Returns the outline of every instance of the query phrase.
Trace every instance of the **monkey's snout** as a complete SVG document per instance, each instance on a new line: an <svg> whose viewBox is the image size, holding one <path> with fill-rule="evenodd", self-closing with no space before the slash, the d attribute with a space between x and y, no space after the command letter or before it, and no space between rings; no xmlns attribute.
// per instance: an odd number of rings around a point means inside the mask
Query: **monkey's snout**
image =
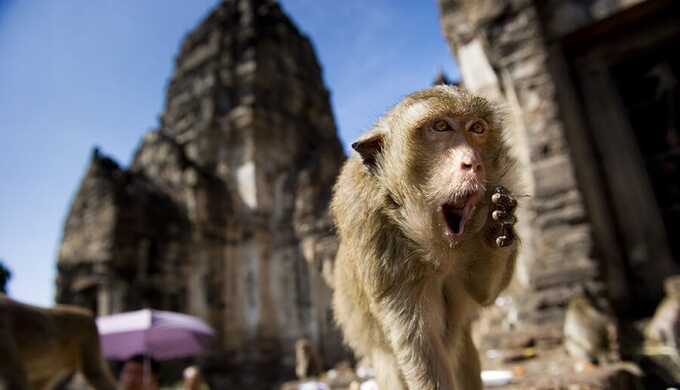
<svg viewBox="0 0 680 390"><path fill-rule="evenodd" d="M459 158L459 168L462 172L478 174L483 174L484 168L483 164L481 159L477 153L473 151L469 151L462 154Z"/></svg>

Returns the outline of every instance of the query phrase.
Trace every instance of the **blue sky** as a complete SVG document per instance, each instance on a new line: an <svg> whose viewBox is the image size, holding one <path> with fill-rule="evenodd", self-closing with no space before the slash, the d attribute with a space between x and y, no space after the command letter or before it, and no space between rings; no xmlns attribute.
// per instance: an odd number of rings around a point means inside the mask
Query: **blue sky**
<svg viewBox="0 0 680 390"><path fill-rule="evenodd" d="M194 27L218 1L212 0L107 0L46 0L34 1L0 0L0 256L14 273L8 288L10 295L23 301L43 305L53 304L56 258L65 215L85 169L92 148L96 145L126 166L142 135L155 126L164 101L165 89L181 39ZM404 95L429 84L441 68L453 79L459 75L440 31L435 1L389 0L281 0L283 7L302 31L311 38L323 68L325 81L331 92L333 107L341 139L347 145Z"/></svg>

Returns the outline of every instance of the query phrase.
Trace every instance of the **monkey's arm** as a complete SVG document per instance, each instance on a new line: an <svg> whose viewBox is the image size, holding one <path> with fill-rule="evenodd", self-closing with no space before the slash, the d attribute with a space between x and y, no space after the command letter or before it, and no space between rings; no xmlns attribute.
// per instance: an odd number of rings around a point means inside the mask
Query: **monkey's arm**
<svg viewBox="0 0 680 390"><path fill-rule="evenodd" d="M474 258L469 259L464 277L464 283L466 290L473 298L478 303L485 306L493 303L498 296L508 285L512 277L515 265L517 250L517 244L515 243L509 247L503 248L490 248L480 240L474 244L477 248L475 251L476 254Z"/></svg>
<svg viewBox="0 0 680 390"><path fill-rule="evenodd" d="M374 304L372 308L383 329L388 342L395 356L402 375L406 380L409 389L430 390L444 390L453 388L452 368L448 359L443 340L445 332L444 304L441 292L441 284L427 279L427 283L422 282L409 285L404 284Z"/></svg>
<svg viewBox="0 0 680 390"><path fill-rule="evenodd" d="M518 247L518 241L513 226L516 221L514 214L517 202L503 186L495 189L490 198L490 208L486 224L479 234L464 244L468 248L463 252L469 254L465 260L466 270L464 277L466 290L477 302L483 305L490 305L507 286L511 280L515 265Z"/></svg>

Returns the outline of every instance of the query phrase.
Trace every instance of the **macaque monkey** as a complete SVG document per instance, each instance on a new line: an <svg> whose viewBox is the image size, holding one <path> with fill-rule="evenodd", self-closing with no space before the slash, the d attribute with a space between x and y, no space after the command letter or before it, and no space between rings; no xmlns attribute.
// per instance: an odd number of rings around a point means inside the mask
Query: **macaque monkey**
<svg viewBox="0 0 680 390"><path fill-rule="evenodd" d="M481 307L492 303L511 280L518 246L514 230L516 201L513 196L516 184L514 160L508 155L499 114L494 106L486 100L454 87L438 86L408 95L351 146L356 152L346 162L335 186L331 209L340 239L335 271L333 306L336 320L342 329L346 341L358 355L371 359L381 390L473 390L482 389L479 358L470 334L470 324Z"/></svg>
<svg viewBox="0 0 680 390"><path fill-rule="evenodd" d="M677 359L680 355L680 275L675 275L664 280L665 297L657 308L653 317L645 330L646 341L649 346L661 346L669 348L671 353L675 355Z"/></svg>
<svg viewBox="0 0 680 390"><path fill-rule="evenodd" d="M296 375L300 380L313 376L321 375L322 370L321 361L318 353L309 340L305 338L302 338L297 340L295 344L296 371Z"/></svg>
<svg viewBox="0 0 680 390"><path fill-rule="evenodd" d="M570 356L594 363L602 364L618 360L617 330L613 319L594 307L585 295L578 294L570 299L566 312L563 330L564 334L564 345Z"/></svg>
<svg viewBox="0 0 680 390"><path fill-rule="evenodd" d="M20 303L0 294L0 390L31 390L51 389L69 379L77 370L82 372L89 383L97 390L116 390L116 384L101 354L98 331L93 317L87 310L71 306L58 306L54 308L41 308Z"/></svg>

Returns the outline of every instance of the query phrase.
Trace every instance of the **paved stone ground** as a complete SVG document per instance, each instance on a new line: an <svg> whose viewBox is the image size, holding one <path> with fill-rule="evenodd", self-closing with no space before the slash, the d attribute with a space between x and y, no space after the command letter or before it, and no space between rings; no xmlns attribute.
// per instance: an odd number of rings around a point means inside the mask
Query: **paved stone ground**
<svg viewBox="0 0 680 390"><path fill-rule="evenodd" d="M506 385L487 386L486 389L519 390L591 390L610 389L625 390L642 388L639 376L640 371L635 364L623 362L602 366L597 366L587 362L578 361L568 356L561 343L561 332L551 325L520 332L519 331L493 334L487 336L483 343L494 343L498 348L481 350L480 356L484 370L503 370L512 373L513 380ZM351 367L346 366L338 369L329 371L317 380L334 390L350 390L352 381L362 382ZM282 390L297 390L302 382L290 382L283 385Z"/></svg>

